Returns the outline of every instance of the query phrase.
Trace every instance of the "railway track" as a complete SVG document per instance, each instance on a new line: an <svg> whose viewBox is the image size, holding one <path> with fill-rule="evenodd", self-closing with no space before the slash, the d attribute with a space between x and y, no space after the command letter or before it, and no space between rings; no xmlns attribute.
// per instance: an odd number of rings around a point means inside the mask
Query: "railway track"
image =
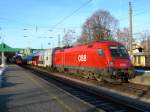
<svg viewBox="0 0 150 112"><path fill-rule="evenodd" d="M149 100L150 96L150 87L148 86L141 85L132 83L125 83L118 85L114 85L107 83L99 83L100 86L112 89L120 92L125 93L132 96L133 95L134 96L142 99L143 98L148 98Z"/></svg>
<svg viewBox="0 0 150 112"><path fill-rule="evenodd" d="M93 105L97 108L103 109L104 111L109 112L149 112L150 110L150 106L146 104L141 103L137 103L137 101L134 102L134 105L133 103L123 99L119 96L120 97L117 97L111 93L108 93L108 91L99 90L83 84L82 83L74 82L65 78L56 76L56 75L51 74L51 76L48 72L44 72L44 70L40 70L34 69L34 71L30 68L31 69L27 68L32 72L33 72L40 77L43 78L48 81L56 85L57 86L73 95L86 102ZM96 109L95 111L97 111Z"/></svg>

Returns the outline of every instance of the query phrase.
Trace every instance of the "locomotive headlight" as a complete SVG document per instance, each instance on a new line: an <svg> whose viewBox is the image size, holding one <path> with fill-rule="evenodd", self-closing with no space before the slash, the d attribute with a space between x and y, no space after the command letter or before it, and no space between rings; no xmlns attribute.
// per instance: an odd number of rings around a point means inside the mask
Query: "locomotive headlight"
<svg viewBox="0 0 150 112"><path fill-rule="evenodd" d="M109 67L114 67L114 64L111 60L109 63Z"/></svg>

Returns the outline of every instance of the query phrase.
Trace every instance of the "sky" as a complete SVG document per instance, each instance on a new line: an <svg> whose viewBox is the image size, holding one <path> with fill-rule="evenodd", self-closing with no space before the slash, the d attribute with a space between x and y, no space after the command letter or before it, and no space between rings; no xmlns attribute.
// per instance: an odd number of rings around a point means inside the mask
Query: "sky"
<svg viewBox="0 0 150 112"><path fill-rule="evenodd" d="M133 13L133 33L139 32L147 30L150 30L150 20L149 22L150 14L150 8L149 6L150 2L149 0L92 0L77 11L72 16L66 17L69 15L89 0L0 0L0 42L4 41L7 44L12 47L19 48L25 48L29 47L34 48L47 48L54 47L58 46L58 36L60 36L61 41L65 33L69 30L74 30L74 36L76 37L80 36L81 32L81 28L86 19L92 15L96 11L100 9L109 11L119 22L119 28L129 27L128 5L129 1L131 1L132 5ZM64 21L63 18L67 18Z"/></svg>

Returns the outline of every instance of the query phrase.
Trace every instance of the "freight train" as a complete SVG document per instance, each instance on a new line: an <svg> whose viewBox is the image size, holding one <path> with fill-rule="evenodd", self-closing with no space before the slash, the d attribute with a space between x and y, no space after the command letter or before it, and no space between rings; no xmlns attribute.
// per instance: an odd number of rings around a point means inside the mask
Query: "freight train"
<svg viewBox="0 0 150 112"><path fill-rule="evenodd" d="M25 63L40 67L45 67L61 72L69 73L78 74L82 75L87 78L99 80L105 80L109 82L128 82L128 78L129 79L134 77L132 64L131 63L130 58L126 49L121 43L113 41L103 41L99 42L96 42L84 45L77 46L68 48L56 48L52 50L52 49L47 50L32 54L29 56L22 58L22 62Z"/></svg>

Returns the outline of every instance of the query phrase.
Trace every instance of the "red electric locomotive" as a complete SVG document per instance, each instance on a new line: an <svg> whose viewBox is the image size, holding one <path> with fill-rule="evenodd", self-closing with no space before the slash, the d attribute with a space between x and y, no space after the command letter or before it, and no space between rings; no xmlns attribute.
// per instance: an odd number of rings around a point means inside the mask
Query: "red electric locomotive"
<svg viewBox="0 0 150 112"><path fill-rule="evenodd" d="M131 62L127 51L125 47L120 43L112 41L102 41L100 42L96 42L91 44L73 47L72 48L60 49L56 50L53 55L53 65L57 70L66 71L70 71L68 72L74 71L84 74L85 76L89 78L93 78L93 77L99 80L102 79L109 81L121 81L125 82L129 80L128 79L133 77L134 76L133 73Z"/></svg>

